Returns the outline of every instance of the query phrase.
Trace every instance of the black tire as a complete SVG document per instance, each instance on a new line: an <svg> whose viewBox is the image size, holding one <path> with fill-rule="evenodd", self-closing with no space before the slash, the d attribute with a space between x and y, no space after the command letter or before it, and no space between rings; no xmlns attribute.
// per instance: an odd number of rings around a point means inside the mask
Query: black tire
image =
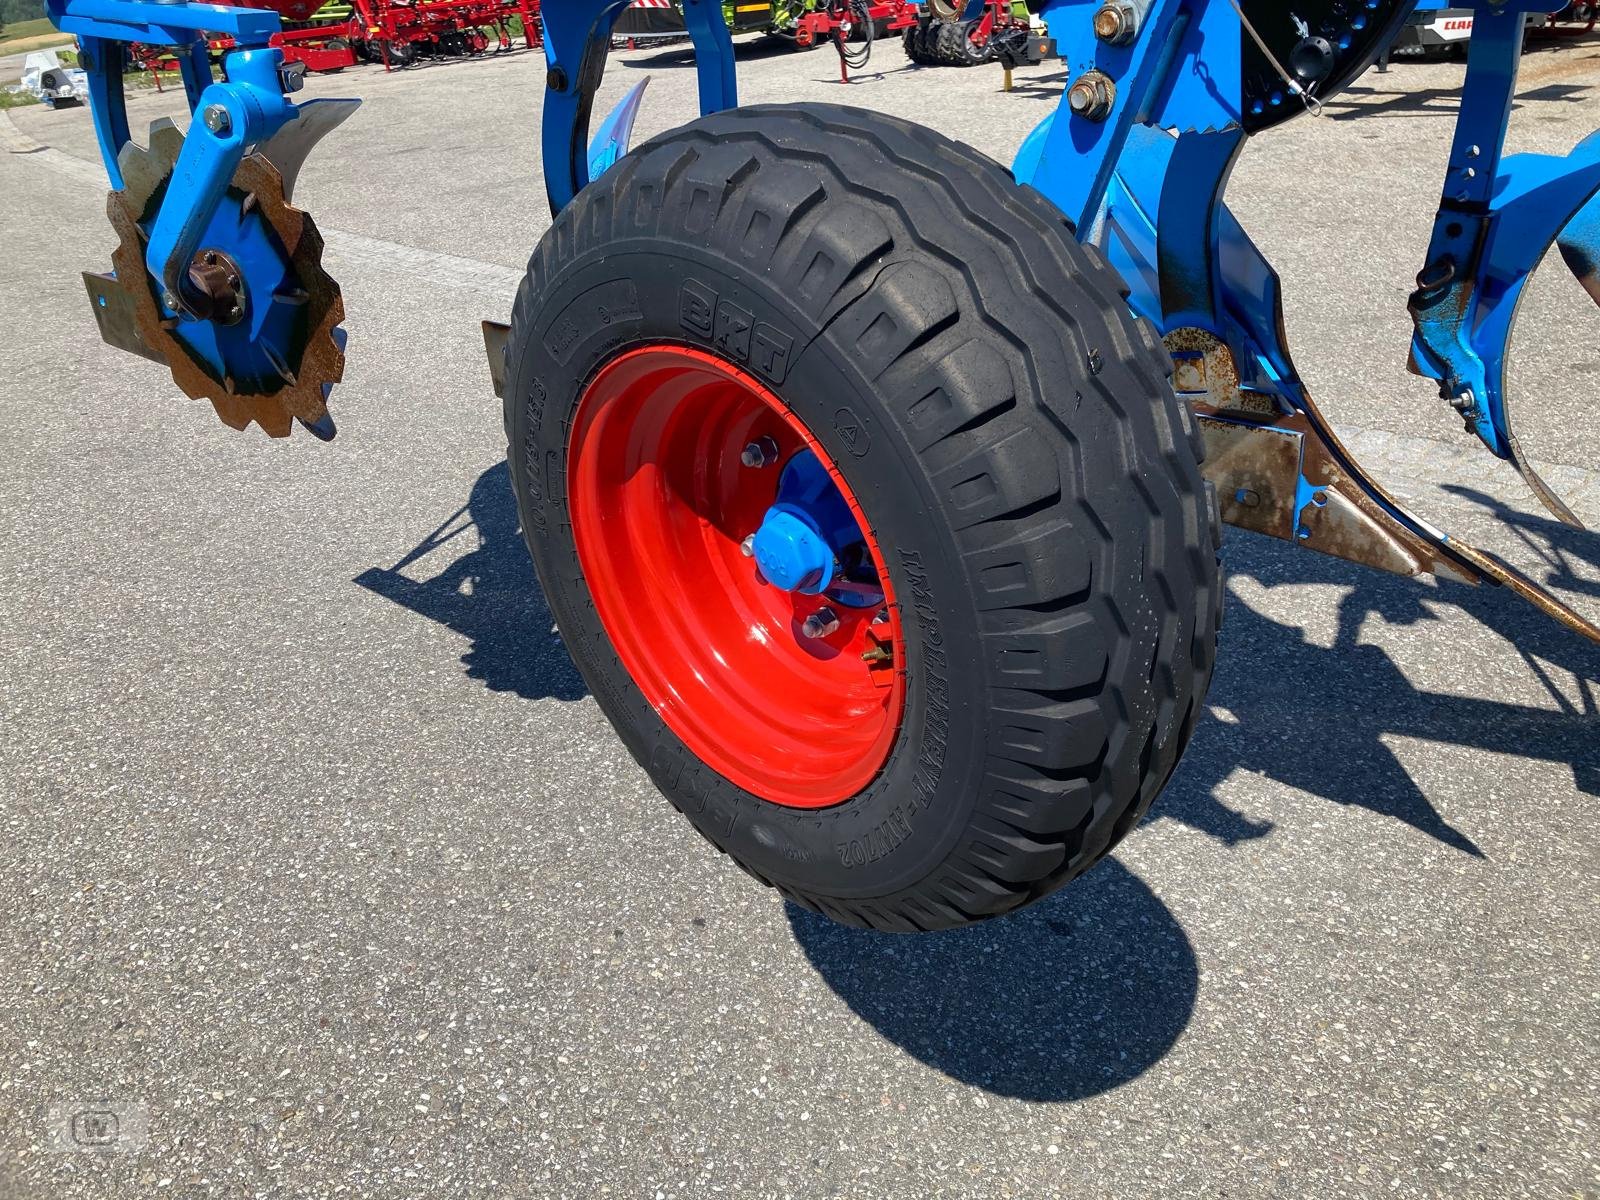
<svg viewBox="0 0 1600 1200"><path fill-rule="evenodd" d="M1094 250L1079 246L1058 209L991 160L930 130L880 114L828 104L746 107L705 117L632 151L560 213L536 249L514 307L504 402L511 472L526 538L564 640L596 699L637 761L710 841L797 903L845 923L898 931L950 927L993 916L1045 895L1094 864L1141 818L1170 776L1197 721L1211 676L1220 606L1217 506L1199 471L1200 433L1169 385L1170 361L1150 326L1130 318L1118 278ZM664 339L709 350L760 373L838 463L884 548L903 614L908 698L898 737L879 776L857 795L827 810L786 809L741 790L697 760L645 700L615 655L578 566L564 495L566 429L586 379L625 348ZM684 315L689 289L715 294L722 338ZM727 331L753 326L786 353L743 355Z"/></svg>
<svg viewBox="0 0 1600 1200"><path fill-rule="evenodd" d="M387 62L390 67L399 68L409 66L421 56L417 43L405 41L389 41L379 52L377 62L385 62L385 48L387 52Z"/></svg>
<svg viewBox="0 0 1600 1200"><path fill-rule="evenodd" d="M928 61L922 47L925 27L924 23L920 22L907 28L904 32L902 42L903 48L908 59L913 63L919 65L923 65Z"/></svg>
<svg viewBox="0 0 1600 1200"><path fill-rule="evenodd" d="M987 56L985 48L973 46L965 25L960 22L938 22L935 27L936 31L932 55L939 64L960 67L968 67L984 61Z"/></svg>
<svg viewBox="0 0 1600 1200"><path fill-rule="evenodd" d="M930 22L920 21L907 29L903 36L903 47L909 60L918 65L936 65L930 48L932 32Z"/></svg>

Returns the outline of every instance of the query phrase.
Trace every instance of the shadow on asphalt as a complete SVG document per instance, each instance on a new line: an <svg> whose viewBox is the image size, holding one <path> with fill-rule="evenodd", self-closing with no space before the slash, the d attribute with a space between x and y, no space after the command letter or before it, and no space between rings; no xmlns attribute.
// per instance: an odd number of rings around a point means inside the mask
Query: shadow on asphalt
<svg viewBox="0 0 1600 1200"><path fill-rule="evenodd" d="M1340 591L1332 641L1311 641L1300 626L1268 617L1231 591L1209 714L1151 819L1178 820L1231 846L1267 836L1275 825L1232 810L1218 798L1222 784L1239 769L1336 803L1363 808L1410 826L1470 856L1487 853L1440 814L1390 746L1396 737L1570 765L1579 790L1600 796L1600 650L1502 589L1408 581L1246 533L1231 532L1225 546L1229 576L1267 589L1325 584ZM912 938L846 929L790 904L787 914L797 941L829 986L890 1041L955 1079L1007 1096L1047 1102L1083 1098L1117 1087L1152 1067L1182 1035L1196 1000L1197 966L1185 932L1159 898L1118 862L1109 859L1056 895L1019 914L975 928ZM466 503L392 567L367 570L355 582L472 640L461 664L488 688L531 698L578 699L586 692L556 633L521 536L505 463L481 474ZM1534 707L1419 688L1385 650L1363 638L1371 623L1415 630L1417 638L1445 638L1440 618L1452 605L1505 637L1504 655L1517 655L1548 689L1550 705ZM1543 579L1577 597L1600 597L1600 536L1510 508L1459 486L1451 491L1494 512L1544 565ZM1430 675L1474 670L1482 648L1451 653L1447 645L1434 657ZM1485 788L1502 764L1485 761Z"/></svg>
<svg viewBox="0 0 1600 1200"><path fill-rule="evenodd" d="M1033 1101L1077 1101L1112 1089L1137 1077L1163 1058L1187 1026L1197 997L1198 969L1193 949L1180 923L1143 882L1112 858L1063 891L1020 913L973 928L911 937L847 928L788 903L785 910L796 941L829 986L862 1018L904 1051L957 1080L1004 1096Z"/></svg>
<svg viewBox="0 0 1600 1200"><path fill-rule="evenodd" d="M1330 646L1308 640L1301 627L1274 620L1233 595L1226 613L1219 667L1209 698L1211 714L1153 815L1183 822L1231 844L1265 835L1273 827L1236 813L1216 798L1219 785L1235 770L1249 771L1339 804L1360 807L1400 821L1469 855L1485 852L1440 814L1390 746L1399 737L1569 765L1579 791L1600 796L1600 686L1600 649L1502 588L1442 583L1437 587L1354 566L1253 535L1229 531L1225 560L1232 580L1250 579L1267 589L1322 584L1348 589L1337 600L1337 627ZM1415 630L1416 639L1450 637L1440 624L1448 605L1464 611L1506 640L1493 654L1520 658L1548 692L1549 706L1535 707L1454 694L1480 684L1476 673L1483 651L1438 646L1430 673L1444 676L1444 691L1421 689L1385 651L1361 637L1369 622ZM1600 593L1592 578L1600 571L1600 535L1508 508L1468 488L1449 489L1491 510L1546 564L1535 576L1577 601ZM1486 789L1503 764L1483 763ZM1455 687L1452 672L1468 672Z"/></svg>
<svg viewBox="0 0 1600 1200"><path fill-rule="evenodd" d="M1445 584L1433 588L1235 530L1225 543L1229 576L1271 588L1319 584L1344 589L1337 601L1337 631L1330 646L1308 640L1300 626L1275 620L1230 593L1218 671L1209 698L1212 711L1152 816L1183 822L1231 846L1268 835L1274 826L1231 810L1215 796L1234 770L1253 772L1325 799L1389 816L1470 855L1484 851L1438 812L1388 744L1394 738L1416 739L1571 765L1579 790L1600 796L1600 740L1593 733L1600 711L1600 650L1502 589ZM469 677L529 699L580 699L587 691L560 642L521 537L506 466L502 461L479 476L466 503L392 567L365 570L355 582L472 640L461 661ZM1506 638L1505 654L1518 656L1547 687L1551 706L1539 708L1419 688L1384 650L1361 639L1367 621L1416 629L1419 637L1446 637L1438 626L1448 605L1462 610ZM1537 576L1577 598L1600 597L1600 535L1513 510L1465 487L1451 491L1492 511L1545 567ZM1474 658L1441 648L1441 673L1474 669Z"/></svg>
<svg viewBox="0 0 1600 1200"><path fill-rule="evenodd" d="M588 691L560 641L521 535L507 464L502 461L479 475L464 506L453 513L392 567L365 570L354 581L371 591L472 640L461 661L469 678L480 680L492 691L509 691L527 699L578 700Z"/></svg>
<svg viewBox="0 0 1600 1200"><path fill-rule="evenodd" d="M1460 87L1406 88L1402 69L1397 67L1389 76L1369 74L1363 78L1383 81L1379 86L1354 84L1323 105L1322 114L1334 120L1345 121L1374 116L1441 116L1453 119L1459 107ZM1588 84L1548 84L1519 93L1512 111L1521 111L1529 102L1552 103L1586 103L1592 89Z"/></svg>

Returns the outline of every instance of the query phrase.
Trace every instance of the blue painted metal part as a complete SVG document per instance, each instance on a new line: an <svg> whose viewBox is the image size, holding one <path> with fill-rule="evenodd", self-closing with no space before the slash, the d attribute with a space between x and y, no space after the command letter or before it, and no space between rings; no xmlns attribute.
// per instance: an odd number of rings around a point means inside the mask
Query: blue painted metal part
<svg viewBox="0 0 1600 1200"><path fill-rule="evenodd" d="M121 149L130 139L121 69L123 47L118 41L89 34L82 34L79 39L81 64L87 77L91 114L101 155L113 190L122 190L124 183L117 159Z"/></svg>
<svg viewBox="0 0 1600 1200"><path fill-rule="evenodd" d="M166 3L161 0L47 0L46 12L53 24L62 32L123 42L184 47L191 45L203 32L227 36L244 48L266 46L271 36L280 30L280 19L275 11L204 3Z"/></svg>
<svg viewBox="0 0 1600 1200"><path fill-rule="evenodd" d="M809 450L799 451L784 466L775 499L753 537L753 558L767 581L780 589L810 595L826 594L847 604L865 608L883 602L881 587L848 587L841 573L843 562L863 546L863 537L852 511L819 458Z"/></svg>
<svg viewBox="0 0 1600 1200"><path fill-rule="evenodd" d="M588 146L589 125L594 95L602 79L614 23L630 0L559 0L541 8L547 65L546 92L540 131L547 194L552 213L561 211L593 177ZM686 26L695 49L700 106L702 115L738 104L732 43L717 0L685 0L683 9Z"/></svg>
<svg viewBox="0 0 1600 1200"><path fill-rule="evenodd" d="M295 107L285 97L278 82L283 52L274 48L232 51L224 61L229 81L211 84L200 97L199 114L225 113L228 120L216 124L199 118L192 123L173 173L173 185L169 188L150 234L145 261L150 274L162 284L166 311L187 317L203 306L187 296L189 264L216 217L221 201L248 148L269 138L295 116Z"/></svg>
<svg viewBox="0 0 1600 1200"><path fill-rule="evenodd" d="M1600 198L1593 200L1572 219L1559 235L1558 242L1563 258L1579 281L1596 301L1600 305Z"/></svg>
<svg viewBox="0 0 1600 1200"><path fill-rule="evenodd" d="M276 133L297 112L282 92L282 52L266 44L281 26L277 12L211 4L153 2L149 0L49 0L48 13L56 27L79 36L85 52L91 107L99 148L114 190L125 186L117 157L130 140L121 72L124 44L132 41L175 46L194 120L149 236L145 262L149 273L162 286L164 314L194 318L198 304L186 294L188 264L217 216L219 204L246 150ZM231 36L239 46L225 60L227 82L213 82L202 32ZM201 112L226 113L226 120L203 121Z"/></svg>
<svg viewBox="0 0 1600 1200"><path fill-rule="evenodd" d="M1411 307L1417 324L1412 355L1416 370L1439 381L1442 394L1458 408L1469 428L1500 458L1518 458L1506 394L1506 366L1517 309L1525 283L1558 236L1600 188L1600 141L1591 138L1566 157L1523 155L1502 158L1528 12L1553 11L1549 0L1509 0L1501 6L1483 4L1476 13L1466 81L1448 172L1428 254Z"/></svg>
<svg viewBox="0 0 1600 1200"><path fill-rule="evenodd" d="M224 248L239 270L242 281L241 293L252 301L243 306L245 315L239 323L231 326L207 320L182 321L172 335L208 366L214 378L232 377L243 389L262 390L276 378L277 366L266 348L291 345L302 310L295 306L270 302L273 296L297 287L276 238L258 211L243 212L237 203L223 203L200 231L199 245ZM149 235L154 222L144 227Z"/></svg>
<svg viewBox="0 0 1600 1200"><path fill-rule="evenodd" d="M597 130L589 145L587 165L590 180L596 179L612 166L627 151L633 126L649 81L648 76L632 87L610 112Z"/></svg>

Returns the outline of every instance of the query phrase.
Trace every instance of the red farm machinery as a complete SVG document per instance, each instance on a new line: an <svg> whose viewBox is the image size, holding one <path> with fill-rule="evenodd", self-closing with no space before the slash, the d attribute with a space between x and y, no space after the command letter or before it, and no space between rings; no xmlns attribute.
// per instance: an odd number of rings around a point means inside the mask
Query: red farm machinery
<svg viewBox="0 0 1600 1200"><path fill-rule="evenodd" d="M1034 37L1029 6L1022 0L990 0L976 19L968 16L960 0L927 0L921 18L903 32L903 47L908 58L917 65L965 67L998 60L1009 67L1053 56L1053 43Z"/></svg>
<svg viewBox="0 0 1600 1200"><path fill-rule="evenodd" d="M423 59L467 57L513 49L519 43L528 50L540 45L539 0L330 0L318 7L310 0L243 0L250 6L276 9L283 18L283 28L271 37L271 45L282 50L286 61L313 72L335 72L359 62L382 63L387 69L408 66ZM160 71L178 69L178 62L169 47L136 45L130 49L133 61L160 79ZM209 56L218 61L235 47L233 38L217 34L206 39Z"/></svg>

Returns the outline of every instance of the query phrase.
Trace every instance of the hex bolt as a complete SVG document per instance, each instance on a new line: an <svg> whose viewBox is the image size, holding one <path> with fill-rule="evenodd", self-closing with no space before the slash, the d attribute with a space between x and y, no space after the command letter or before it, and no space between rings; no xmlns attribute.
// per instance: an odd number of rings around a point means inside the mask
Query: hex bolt
<svg viewBox="0 0 1600 1200"><path fill-rule="evenodd" d="M755 535L752 534L745 537L740 545L740 550L744 557L750 558L754 556L755 552Z"/></svg>
<svg viewBox="0 0 1600 1200"><path fill-rule="evenodd" d="M215 265L218 260L218 256L215 250L207 250L203 252L202 259L206 265Z"/></svg>
<svg viewBox="0 0 1600 1200"><path fill-rule="evenodd" d="M208 130L220 137L228 135L231 131L232 124L230 115L226 107L220 104L213 104L206 107L203 114L203 122Z"/></svg>
<svg viewBox="0 0 1600 1200"><path fill-rule="evenodd" d="M1093 25L1097 38L1110 45L1119 46L1129 44L1137 36L1139 24L1137 13L1132 5L1114 0L1107 0L1094 16Z"/></svg>
<svg viewBox="0 0 1600 1200"><path fill-rule="evenodd" d="M822 606L805 618L800 632L807 638L813 640L826 637L837 631L840 623L836 613L830 607Z"/></svg>
<svg viewBox="0 0 1600 1200"><path fill-rule="evenodd" d="M227 315L227 319L230 323L236 322L242 318L243 314L243 310L241 306L236 303L229 311Z"/></svg>
<svg viewBox="0 0 1600 1200"><path fill-rule="evenodd" d="M1070 109L1077 116L1087 121L1102 122L1110 115L1115 99L1115 86L1110 77L1096 69L1087 72L1070 86L1067 96Z"/></svg>
<svg viewBox="0 0 1600 1200"><path fill-rule="evenodd" d="M178 299L171 291L164 291L162 295L162 302L165 307L173 309L178 309Z"/></svg>
<svg viewBox="0 0 1600 1200"><path fill-rule="evenodd" d="M741 454L741 464L747 468L758 469L772 465L777 460L779 449L774 439L770 437L763 437L746 445Z"/></svg>

